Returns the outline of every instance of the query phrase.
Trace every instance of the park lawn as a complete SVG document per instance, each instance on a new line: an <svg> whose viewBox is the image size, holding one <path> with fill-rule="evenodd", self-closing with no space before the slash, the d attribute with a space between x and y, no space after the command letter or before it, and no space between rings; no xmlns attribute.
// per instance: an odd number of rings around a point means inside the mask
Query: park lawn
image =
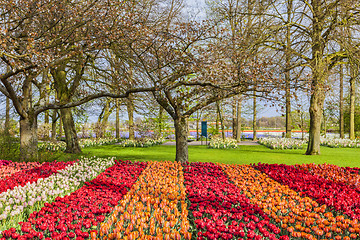
<svg viewBox="0 0 360 240"><path fill-rule="evenodd" d="M189 146L189 162L216 162L230 164L246 164L262 162L263 163L291 164L314 163L319 164L326 163L341 166L360 167L360 149L350 148L337 148L321 147L321 155L315 156L310 156L304 155L305 149L295 150L272 150L260 145L256 146L241 146L237 149L209 149L205 146ZM83 153L87 156L108 157L114 156L118 159L128 160L145 161L153 160L154 161L173 161L175 158L175 146L167 146L163 145L146 148L120 147L116 145L105 145L107 146L91 147L83 149ZM64 157L69 158L66 154Z"/></svg>

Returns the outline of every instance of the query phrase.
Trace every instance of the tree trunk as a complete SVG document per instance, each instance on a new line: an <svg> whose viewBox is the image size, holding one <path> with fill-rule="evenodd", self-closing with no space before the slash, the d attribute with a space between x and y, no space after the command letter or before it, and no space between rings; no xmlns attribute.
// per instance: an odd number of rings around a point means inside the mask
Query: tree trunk
<svg viewBox="0 0 360 240"><path fill-rule="evenodd" d="M355 71L351 68L350 87L350 114L349 133L349 138L352 140L356 139L355 138L355 80L356 78L354 73Z"/></svg>
<svg viewBox="0 0 360 240"><path fill-rule="evenodd" d="M72 153L80 153L81 151L79 144L71 109L60 109L60 139L62 136L62 125L64 129L66 142L67 146L65 152ZM71 88L69 89L67 85L66 78L67 73L66 72L66 64L65 62L56 67L51 69L51 73L54 79L54 85L57 93L57 97L61 103L65 103L70 101L72 97L73 92L71 92Z"/></svg>
<svg viewBox="0 0 360 240"><path fill-rule="evenodd" d="M135 139L134 122L134 107L132 95L129 95L128 99L127 100L127 108L128 116L129 134L129 138L130 140L134 140Z"/></svg>
<svg viewBox="0 0 360 240"><path fill-rule="evenodd" d="M97 124L98 128L97 138L102 138L105 136L106 130L108 123L108 119L113 110L113 107L110 108L110 100L107 100L105 105L100 114L98 118Z"/></svg>
<svg viewBox="0 0 360 240"><path fill-rule="evenodd" d="M285 76L285 87L286 117L286 132L285 137L287 138L291 138L291 99L290 86L291 78L290 74L291 58L291 53L289 50L291 47L291 34L290 30L291 26L290 26L293 1L289 0L288 2L287 0L287 17L286 38L286 49L285 54L286 62L285 67L286 65Z"/></svg>
<svg viewBox="0 0 360 240"><path fill-rule="evenodd" d="M241 140L241 117L242 101L242 97L240 97L237 102L237 116L236 114L237 121L236 138L237 142L240 142Z"/></svg>
<svg viewBox="0 0 360 240"><path fill-rule="evenodd" d="M308 155L319 155L320 153L320 135L321 127L322 109L324 98L324 93L319 89L314 89L314 93L311 95L309 112L310 114L310 119L309 140L307 150L305 154Z"/></svg>
<svg viewBox="0 0 360 240"><path fill-rule="evenodd" d="M20 160L22 161L37 160L38 154L37 143L38 145L37 130L37 117L35 116L31 116L31 114L29 118L20 118Z"/></svg>
<svg viewBox="0 0 360 240"><path fill-rule="evenodd" d="M344 91L343 82L343 69L342 65L338 65L340 66L340 77L339 75L340 81L340 94L339 98L340 104L339 102L340 111L339 126L340 138L343 139L344 137L344 114L343 107L344 109L344 104L343 89Z"/></svg>
<svg viewBox="0 0 360 240"><path fill-rule="evenodd" d="M216 116L215 131L216 136L218 133L219 135L219 123L218 125L219 119L219 115L217 112Z"/></svg>
<svg viewBox="0 0 360 240"><path fill-rule="evenodd" d="M109 104L104 113L103 118L101 122L102 132L102 136L105 137L106 137L106 130L108 126L108 120L110 116L113 111L115 106L110 107L110 102L109 100Z"/></svg>
<svg viewBox="0 0 360 240"><path fill-rule="evenodd" d="M327 135L327 126L326 117L324 111L323 112L323 118L324 132L324 136L326 139Z"/></svg>
<svg viewBox="0 0 360 240"><path fill-rule="evenodd" d="M304 114L302 110L300 117L301 115L301 126L302 138L300 139L304 140L304 124L305 126L304 121Z"/></svg>
<svg viewBox="0 0 360 240"><path fill-rule="evenodd" d="M257 139L256 133L257 127L256 120L257 122L257 117L256 106L257 104L256 99L257 101L256 97L256 93L254 90L253 103L253 141L256 141Z"/></svg>
<svg viewBox="0 0 360 240"><path fill-rule="evenodd" d="M221 127L222 133L222 139L225 140L225 129L223 116L221 106L220 108L220 103L218 100L216 103L218 115L220 120Z"/></svg>
<svg viewBox="0 0 360 240"><path fill-rule="evenodd" d="M120 118L119 114L120 112L120 108L119 99L116 99L116 128L115 126L116 130L116 137L117 139L120 138Z"/></svg>
<svg viewBox="0 0 360 240"><path fill-rule="evenodd" d="M6 97L6 106L5 121L5 133L9 134L10 126L10 99Z"/></svg>
<svg viewBox="0 0 360 240"><path fill-rule="evenodd" d="M67 108L63 109L61 109L61 116L64 128L66 141L66 148L65 152L70 153L80 153L82 152L80 147L79 144L74 122L72 114L71 109Z"/></svg>
<svg viewBox="0 0 360 240"><path fill-rule="evenodd" d="M181 117L174 120L175 131L176 147L176 159L175 159L177 162L184 163L188 162L188 152L187 133L187 124L186 119Z"/></svg>
<svg viewBox="0 0 360 240"><path fill-rule="evenodd" d="M158 136L161 137L162 137L163 123L163 118L164 110L162 106L160 104L159 107L159 115L158 130Z"/></svg>
<svg viewBox="0 0 360 240"><path fill-rule="evenodd" d="M235 97L233 98L232 107L232 135L233 139L237 139L237 134L236 136L237 132L237 97Z"/></svg>
<svg viewBox="0 0 360 240"><path fill-rule="evenodd" d="M43 73L43 82L46 82L46 93L45 100L47 104L49 103L50 87L49 83L47 81L48 74L48 70L46 69ZM48 140L49 138L49 133L48 129L49 121L49 110L48 110L44 112L45 116L44 118L45 128L45 137L44 135L45 140Z"/></svg>
<svg viewBox="0 0 360 240"><path fill-rule="evenodd" d="M52 126L51 137L51 141L55 141L56 139L56 125L58 117L57 116L57 110L52 110Z"/></svg>
<svg viewBox="0 0 360 240"><path fill-rule="evenodd" d="M320 142L321 120L325 96L325 92L324 87L328 72L328 59L324 58L324 51L325 47L322 36L323 22L325 20L319 21L319 19L323 19L323 11L321 7L322 1L320 0L314 0L310 3L313 9L312 28L311 36L312 38L312 57L311 66L312 72L311 95L309 111L310 115L310 119L309 140L306 155L320 155Z"/></svg>
<svg viewBox="0 0 360 240"><path fill-rule="evenodd" d="M63 123L61 115L61 110L60 112L59 127L59 139L61 139L63 134Z"/></svg>
<svg viewBox="0 0 360 240"><path fill-rule="evenodd" d="M196 124L196 139L198 142L199 138L199 119L200 121L199 111L197 111L196 115L197 113Z"/></svg>

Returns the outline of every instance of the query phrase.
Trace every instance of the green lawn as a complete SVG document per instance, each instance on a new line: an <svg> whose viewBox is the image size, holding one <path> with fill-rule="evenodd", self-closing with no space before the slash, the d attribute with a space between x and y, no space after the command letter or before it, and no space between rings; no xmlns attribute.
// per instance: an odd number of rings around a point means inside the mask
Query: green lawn
<svg viewBox="0 0 360 240"><path fill-rule="evenodd" d="M342 148L335 148L321 147L321 155L317 156L308 156L304 155L305 150L272 150L262 146L241 146L237 149L224 150L222 149L209 149L205 146L189 146L189 161L194 162L198 161L203 162L220 162L230 164L245 164L262 162L271 163L297 164L308 163L315 163L319 164L323 163L334 164L342 166L360 167L360 149ZM93 156L104 157L113 156L118 159L144 161L152 160L161 161L167 160L172 161L175 159L175 146L157 146L146 148L126 148L115 145L109 145L105 146L88 148L83 149L84 155L89 156ZM62 158L70 159L79 156L62 155ZM62 160L66 159L58 159Z"/></svg>

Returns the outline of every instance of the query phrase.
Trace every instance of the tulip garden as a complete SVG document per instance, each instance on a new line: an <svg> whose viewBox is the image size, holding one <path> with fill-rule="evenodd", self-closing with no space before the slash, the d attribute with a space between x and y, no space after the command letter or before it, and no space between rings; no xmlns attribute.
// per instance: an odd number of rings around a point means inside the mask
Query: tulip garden
<svg viewBox="0 0 360 240"><path fill-rule="evenodd" d="M360 239L360 169L326 164L279 165L273 164L234 165L215 163L195 163L181 164L176 162L162 161L136 162L94 157L68 162L22 163L0 160L0 239L128 239L256 239L282 240L291 239Z"/></svg>

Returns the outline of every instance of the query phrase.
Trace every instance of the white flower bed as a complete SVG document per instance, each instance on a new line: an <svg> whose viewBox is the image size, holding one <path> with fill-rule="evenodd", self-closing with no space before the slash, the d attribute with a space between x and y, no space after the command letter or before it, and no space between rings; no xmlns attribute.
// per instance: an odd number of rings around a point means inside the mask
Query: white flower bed
<svg viewBox="0 0 360 240"><path fill-rule="evenodd" d="M115 164L114 158L99 158L93 157L91 158L83 158L76 163L61 170L56 174L44 179L40 178L36 182L29 184L29 183L22 187L16 187L12 190L9 190L0 194L0 231L16 226L19 226L18 222L26 221L30 213L40 210L47 201L49 203L54 201L56 197L62 197L71 193L83 186L84 182L90 181L111 166Z"/></svg>
<svg viewBox="0 0 360 240"><path fill-rule="evenodd" d="M101 139L80 139L79 142L80 147L83 148L97 146L112 144L122 141L121 139L105 139L99 138ZM55 143L51 142L43 142L39 144L39 150L54 151L54 152L59 151L65 151L66 147L66 143L62 141L59 141Z"/></svg>
<svg viewBox="0 0 360 240"><path fill-rule="evenodd" d="M131 140L127 140L123 141L122 139L80 139L79 143L81 148L91 147L105 145L119 143L117 144L123 147L148 147L156 145L160 145L165 142L165 138L158 138L160 139ZM61 141L55 143L51 142L44 142L40 143L38 149L41 150L51 151L55 152L60 151L65 151L66 147L66 143Z"/></svg>
<svg viewBox="0 0 360 240"><path fill-rule="evenodd" d="M160 145L165 142L165 140L164 138L160 138L158 139L154 139L136 140L126 140L122 142L121 142L117 145L124 147L150 147L156 145Z"/></svg>
<svg viewBox="0 0 360 240"><path fill-rule="evenodd" d="M307 142L308 141L298 139L286 138L261 138L258 142L263 145L271 149L302 149Z"/></svg>
<svg viewBox="0 0 360 240"><path fill-rule="evenodd" d="M224 149L237 148L237 141L235 139L229 138L225 138L225 140L224 140L221 138L213 138L210 140L209 147L209 148Z"/></svg>
<svg viewBox="0 0 360 240"><path fill-rule="evenodd" d="M360 148L360 140L341 139L337 139L331 138L333 139L325 138L321 138L321 145L324 146L335 148Z"/></svg>

